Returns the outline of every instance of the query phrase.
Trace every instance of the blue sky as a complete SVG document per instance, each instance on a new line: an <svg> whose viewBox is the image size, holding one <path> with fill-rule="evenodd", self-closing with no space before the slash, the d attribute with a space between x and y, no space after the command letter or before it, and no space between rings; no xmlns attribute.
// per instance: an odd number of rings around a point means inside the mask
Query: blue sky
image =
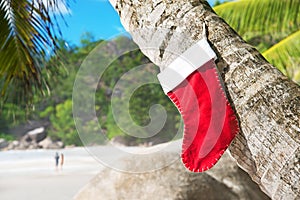
<svg viewBox="0 0 300 200"><path fill-rule="evenodd" d="M80 44L80 38L84 32L90 32L97 39L108 39L113 37L119 34L124 31L119 19L119 16L110 4L108 0L76 0L75 2L71 1L70 10L70 14L65 14L64 16L66 23L67 21L68 26L65 25L62 19L58 18L60 26L63 36L68 43L78 45ZM211 4L216 0L208 0ZM63 12L68 10L62 9Z"/></svg>

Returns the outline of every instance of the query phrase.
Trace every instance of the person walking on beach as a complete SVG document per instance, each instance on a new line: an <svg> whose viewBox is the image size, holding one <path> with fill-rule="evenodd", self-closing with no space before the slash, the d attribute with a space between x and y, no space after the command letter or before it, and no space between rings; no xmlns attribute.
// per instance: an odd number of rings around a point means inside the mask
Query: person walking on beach
<svg viewBox="0 0 300 200"><path fill-rule="evenodd" d="M55 157L55 163L57 169L59 162L59 157L60 159L58 152L57 151L55 155L54 159Z"/></svg>
<svg viewBox="0 0 300 200"><path fill-rule="evenodd" d="M61 155L60 160L61 158L60 165L61 169L62 169L64 162L64 154L62 152Z"/></svg>

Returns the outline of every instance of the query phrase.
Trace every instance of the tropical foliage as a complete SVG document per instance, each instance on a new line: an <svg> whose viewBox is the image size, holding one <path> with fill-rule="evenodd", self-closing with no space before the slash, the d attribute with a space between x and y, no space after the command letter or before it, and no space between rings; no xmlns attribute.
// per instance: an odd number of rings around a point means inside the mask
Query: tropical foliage
<svg viewBox="0 0 300 200"><path fill-rule="evenodd" d="M132 41L123 37L117 38L113 41L95 41L90 33L83 34L80 46L66 45L66 41L56 38L56 27L53 12L57 12L58 2L67 4L69 1L53 0L48 1L6 0L0 0L0 76L1 100L5 99L6 103L2 105L0 112L0 137L13 138L7 134L11 128L25 122L26 119L47 120L50 125L47 130L50 136L56 140L61 140L68 144L81 145L72 116L72 90L77 72L82 62L92 49L100 43L110 44L118 49L125 45L133 45ZM216 6L215 10L248 41L259 49L268 60L289 76L300 83L300 71L298 66L300 62L299 25L300 21L299 12L300 1L296 0L240 0L226 3ZM131 144L150 142L163 142L174 138L177 130L181 126L179 113L166 97L159 86L154 84L141 87L135 91L130 100L130 113L134 121L139 125L145 125L149 123L148 111L153 103L163 105L169 114L165 127L155 136L143 139L129 136L116 125L110 105L111 92L116 83L123 74L134 67L150 61L139 50L127 54L114 61L105 73L95 95L96 103L95 109L98 116L98 120L87 118L83 120L83 129L90 134L89 137L94 138L95 134L99 134L99 130L95 128L100 122L102 131L108 139L120 135ZM28 99L34 106L30 112L26 112ZM101 55L105 57L113 49L109 49ZM51 95L45 95L44 91L51 91ZM122 105L122 101L116 99L117 103ZM98 144L105 141L93 141ZM48 2L47 6L42 2ZM37 92L42 90L42 94Z"/></svg>
<svg viewBox="0 0 300 200"><path fill-rule="evenodd" d="M46 1L40 0L0 0L0 28L1 32L0 41L0 85L2 100L14 96L13 100L26 101L31 100L35 91L43 92L47 91L47 83L41 73L41 69L43 66L44 59L55 51L57 46L56 40L57 30L59 30L54 13L59 13L58 5L67 7L68 1L56 0L50 0Z"/></svg>
<svg viewBox="0 0 300 200"><path fill-rule="evenodd" d="M49 83L51 95L45 96L38 94L34 95L33 102L35 109L26 113L22 104L8 103L4 104L0 118L0 132L7 133L0 135L0 137L11 138L8 134L12 128L24 123L26 123L26 119L48 121L49 126L47 128L48 135L54 140L61 140L67 145L71 144L82 145L81 141L75 126L72 110L72 92L75 79L78 75L77 72L85 58L96 45L100 43L107 47L108 49L98 55L104 59L108 56L107 52L115 51L131 45L138 49L131 40L125 37L121 37L117 38L112 41L95 41L90 33L83 34L80 46L65 46L66 41L58 40L59 49L57 55L53 55L44 63L48 70L58 70L54 65L58 65L59 73L53 77L44 77ZM161 131L154 136L147 138L139 138L130 136L116 124L111 108L111 92L117 82L124 73L137 66L151 62L139 51L137 50L123 55L114 61L105 72L96 92L95 97L96 104L95 109L99 120L88 117L81 119L82 129L88 138L84 139L92 144L101 144L105 142L104 138L110 139L116 136L121 136L127 144L135 144L149 142L156 143L168 141L174 138L180 125L180 116L177 110L163 93L159 85L155 84L151 84L137 89L129 100L129 110L133 119L138 125L143 126L149 123L150 119L148 115L149 108L154 104L162 104L168 113L167 122ZM124 102L117 98L117 103L122 106ZM106 137L96 137L101 132ZM85 112L85 106L78 108ZM99 122L101 126L101 130L98 129ZM44 75L44 68L40 71ZM157 72L158 68L152 68ZM116 49L109 47L117 47ZM11 120L13 116L15 120ZM150 93L156 95L149 95ZM128 130L130 128L124 127Z"/></svg>
<svg viewBox="0 0 300 200"><path fill-rule="evenodd" d="M270 62L295 81L300 83L300 34L300 17L299 13L300 9L300 0L239 0L237 1L228 2L214 7L214 10L224 19L245 39L250 43L256 46L265 57Z"/></svg>

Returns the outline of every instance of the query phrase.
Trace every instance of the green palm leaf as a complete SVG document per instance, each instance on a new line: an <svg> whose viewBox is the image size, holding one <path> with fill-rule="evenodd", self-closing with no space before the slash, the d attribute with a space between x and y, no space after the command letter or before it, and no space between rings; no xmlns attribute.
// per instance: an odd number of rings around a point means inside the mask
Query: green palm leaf
<svg viewBox="0 0 300 200"><path fill-rule="evenodd" d="M298 31L281 41L263 53L263 54L267 60L279 69L284 73L295 80L296 81L300 83L300 67L298 66L300 63L300 30L298 30Z"/></svg>
<svg viewBox="0 0 300 200"><path fill-rule="evenodd" d="M300 23L300 1L298 0L242 0L238 1L228 2L215 7L214 8L217 14L227 21L238 33L242 35L246 32L257 32L270 33L286 31L289 32L293 32L299 29Z"/></svg>
<svg viewBox="0 0 300 200"><path fill-rule="evenodd" d="M55 36L58 32L54 30L60 29L53 22L55 21L54 16L50 14L57 10L58 0L51 0L47 1L37 0L0 0L0 84L2 100L6 97L11 96L23 98L30 97L34 91L43 91L43 88L47 86L41 75L41 62L49 52L54 52L56 48ZM59 3L65 2L64 0ZM19 99L22 101L25 99Z"/></svg>
<svg viewBox="0 0 300 200"><path fill-rule="evenodd" d="M300 23L300 0L240 0L225 3L215 7L214 10L224 19L241 35L252 44L257 45L256 47L262 51L264 51L264 55L270 63L271 63L292 79L300 83L300 70L299 66L300 60L300 35L299 31ZM259 40L259 43L255 44L254 40Z"/></svg>

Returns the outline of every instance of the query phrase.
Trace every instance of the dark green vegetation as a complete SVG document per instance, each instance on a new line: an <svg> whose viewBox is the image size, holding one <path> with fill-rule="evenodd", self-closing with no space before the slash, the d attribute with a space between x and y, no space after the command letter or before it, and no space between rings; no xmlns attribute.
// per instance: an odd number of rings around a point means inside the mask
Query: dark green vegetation
<svg viewBox="0 0 300 200"><path fill-rule="evenodd" d="M10 133L11 128L24 124L27 120L48 121L49 126L47 128L48 135L55 140L60 140L67 144L81 145L81 141L77 133L73 117L72 108L72 95L74 82L79 68L85 58L96 45L100 43L107 45L107 51L103 52L101 56L106 56L107 52L116 51L127 45L135 46L131 40L125 37L120 37L110 41L95 41L90 34L85 34L82 38L80 47L73 46L71 47L67 46L65 41L59 41L60 48L57 55L50 58L42 69L41 73L44 74L44 68L51 72L52 76L44 76L49 85L50 95L43 96L38 93L34 96L34 101L31 107L24 103L24 105L10 101L6 102L3 106L0 120L1 120L0 132L6 133ZM148 84L137 89L133 94L129 102L130 113L134 121L139 125L144 126L148 124L150 120L148 113L150 108L153 104L160 104L166 109L168 117L167 121L163 129L156 135L148 138L138 138L130 136L124 132L116 125L111 108L111 93L116 83L122 75L131 69L150 62L140 51L134 51L123 55L113 62L105 72L97 87L95 106L98 120L88 118L84 119L84 130L90 133L91 141L93 141L93 134L103 134L109 139L119 135L123 138L127 144L132 145L148 142L157 143L169 141L174 138L180 125L180 117L178 112L157 84ZM158 67L153 67L153 74L158 73ZM102 129L100 133L97 128L99 122ZM93 142L99 144L105 142L97 140ZM57 72L57 65L59 65L59 69ZM145 135L140 136L145 137Z"/></svg>
<svg viewBox="0 0 300 200"><path fill-rule="evenodd" d="M1 90L0 129L0 137L9 140L13 140L15 136L11 134L13 129L32 120L41 121L47 125L47 133L55 140L61 140L66 144L72 144L81 145L75 126L72 114L72 89L77 72L82 62L94 47L101 42L107 43L111 47L120 48L127 45L134 45L128 38L118 38L112 41L95 41L90 34L84 34L80 46L66 46L65 41L56 39L58 27L49 12L57 11L56 3L45 5L40 2L34 6L30 0L17 0L11 1L5 0L0 3L0 86ZM300 20L299 16L300 0L241 0L222 4L216 0L215 11L227 21L239 34L251 44L257 47L262 54L273 64L294 81L300 83L299 57L300 37L299 28ZM84 118L82 123L84 132L92 133L88 136L93 140L99 132L96 125L100 123L102 128L101 132L109 139L120 134L128 144L150 142L157 143L172 139L175 135L180 124L180 117L175 108L163 93L160 86L154 84L140 87L133 95L130 101L130 113L138 125L147 125L150 120L148 112L152 104L161 104L168 112L168 117L166 125L160 133L152 137L144 139L131 137L120 129L115 123L110 105L111 92L120 76L132 68L145 63L149 62L138 50L124 55L111 64L98 85L96 95L96 112L99 119ZM106 52L102 52L104 58L115 48L108 48ZM115 100L120 104L125 103L120 100ZM95 143L105 142L99 139ZM152 68L157 73L158 68ZM66 0L67 7L70 0ZM142 132L141 137L146 136Z"/></svg>

